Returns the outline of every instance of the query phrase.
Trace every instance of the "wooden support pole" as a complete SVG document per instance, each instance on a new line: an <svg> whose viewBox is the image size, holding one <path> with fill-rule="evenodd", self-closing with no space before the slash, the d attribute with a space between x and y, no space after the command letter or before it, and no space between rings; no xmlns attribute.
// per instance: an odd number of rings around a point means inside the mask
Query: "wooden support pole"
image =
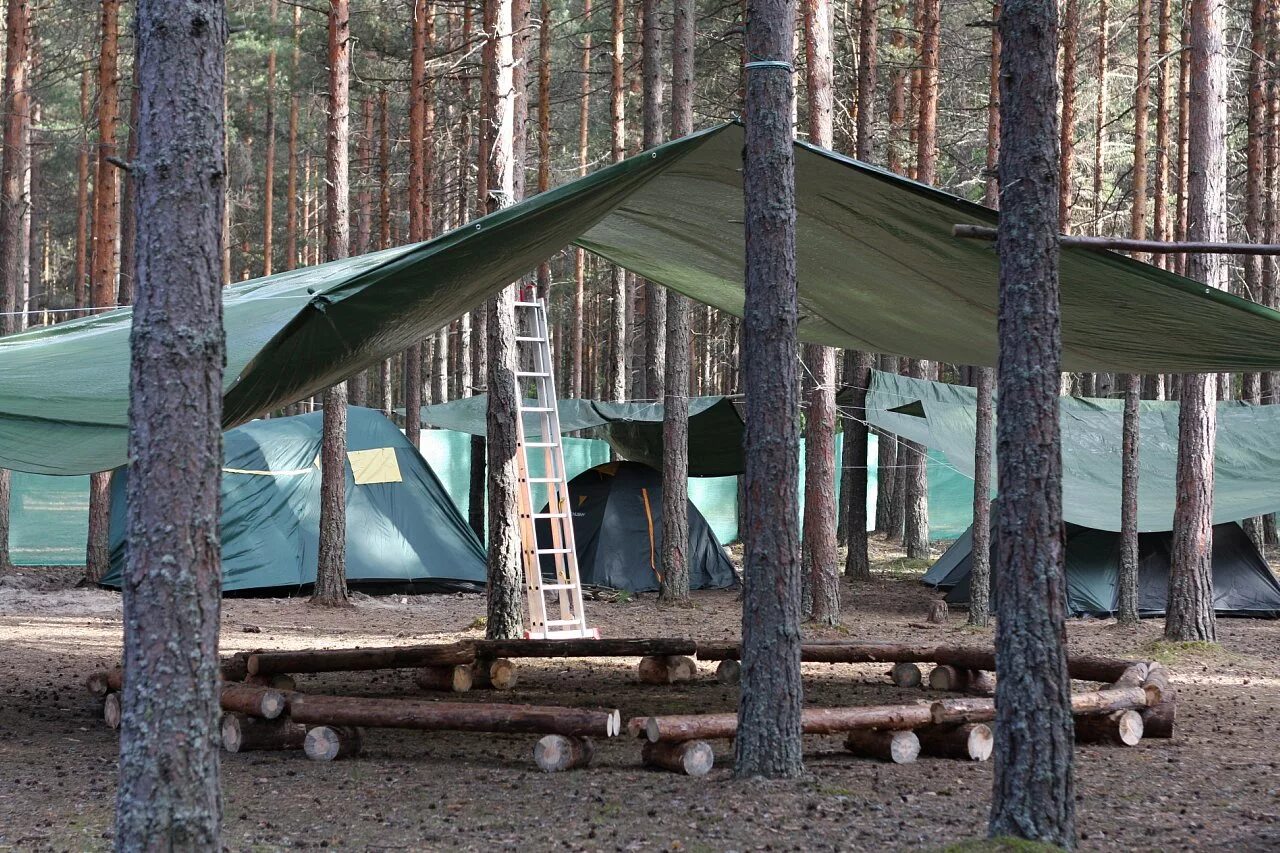
<svg viewBox="0 0 1280 853"><path fill-rule="evenodd" d="M922 754L933 757L978 761L987 761L993 752L994 740L990 726L980 723L934 725L923 727L915 731L919 741Z"/></svg>
<svg viewBox="0 0 1280 853"><path fill-rule="evenodd" d="M1162 254L1226 254L1252 256L1261 255L1267 256L1280 255L1280 244L1146 240L1078 235L1059 235L1059 245L1063 248L1070 248ZM955 224L953 228L953 237L986 240L996 240L997 228L965 224Z"/></svg>
<svg viewBox="0 0 1280 853"><path fill-rule="evenodd" d="M1144 725L1141 713L1136 710L1122 710L1102 715L1080 715L1075 718L1075 739L1077 743L1095 744L1100 743L1128 746L1133 746L1139 743L1143 737Z"/></svg>
<svg viewBox="0 0 1280 853"><path fill-rule="evenodd" d="M846 736L845 749L856 756L899 764L914 763L920 753L921 747L919 739L912 731L872 730L851 730Z"/></svg>
<svg viewBox="0 0 1280 853"><path fill-rule="evenodd" d="M645 742L642 747L642 760L645 765L685 774L694 777L706 776L714 766L714 753L710 744L703 739L678 742Z"/></svg>
<svg viewBox="0 0 1280 853"><path fill-rule="evenodd" d="M274 720L266 720L235 713L223 715L221 727L223 745L227 752L236 753L254 751L290 750L303 748L306 732L305 727L295 723L287 717L281 717Z"/></svg>
<svg viewBox="0 0 1280 853"><path fill-rule="evenodd" d="M417 686L422 689L426 690L462 693L468 692L472 688L473 680L473 671L470 665L453 665L426 667L416 670L414 679Z"/></svg>
<svg viewBox="0 0 1280 853"><path fill-rule="evenodd" d="M359 726L373 728L401 728L434 731L466 731L610 737L620 733L620 716L618 711L564 707L359 697L294 694L290 699L290 715L295 721L311 725Z"/></svg>
<svg viewBox="0 0 1280 853"><path fill-rule="evenodd" d="M623 657L694 655L699 645L695 641L687 639L586 639L534 640L476 640L470 644L478 656L492 658Z"/></svg>
<svg viewBox="0 0 1280 853"><path fill-rule="evenodd" d="M839 708L810 708L802 711L802 731L806 734L835 734L861 729L911 730L932 722L930 705L925 704L913 705L894 705ZM650 742L673 742L703 739L731 738L736 735L738 717L736 713L715 713L711 714L678 715L650 717L645 720L645 735Z"/></svg>
<svg viewBox="0 0 1280 853"><path fill-rule="evenodd" d="M655 685L680 683L693 680L696 674L696 664L691 657L680 655L673 656L646 656L641 659L638 668L639 679L642 683Z"/></svg>
<svg viewBox="0 0 1280 853"><path fill-rule="evenodd" d="M534 755L535 762L539 769L545 772L560 772L588 766L594 757L594 744L589 738L551 734L542 737L535 746Z"/></svg>
<svg viewBox="0 0 1280 853"><path fill-rule="evenodd" d="M492 659L479 659L472 665L472 688L477 689L509 690L514 688L518 682L518 667L513 661L504 658Z"/></svg>
<svg viewBox="0 0 1280 853"><path fill-rule="evenodd" d="M363 733L360 728L347 726L330 726L324 725L311 728L306 732L303 748L308 758L318 761L330 761L342 758L358 756L363 749Z"/></svg>
<svg viewBox="0 0 1280 853"><path fill-rule="evenodd" d="M249 675L354 671L468 664L475 660L476 654L470 643L445 644L357 649L306 650L282 652L257 652L248 657L246 669Z"/></svg>

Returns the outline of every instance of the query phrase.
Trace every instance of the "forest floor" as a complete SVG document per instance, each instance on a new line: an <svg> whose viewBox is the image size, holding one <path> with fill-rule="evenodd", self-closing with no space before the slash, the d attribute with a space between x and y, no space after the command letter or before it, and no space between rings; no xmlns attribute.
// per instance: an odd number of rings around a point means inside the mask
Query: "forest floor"
<svg viewBox="0 0 1280 853"><path fill-rule="evenodd" d="M373 730L359 759L315 764L298 753L223 754L224 846L234 852L318 847L358 851L455 849L744 851L751 850L943 849L985 834L993 765L927 759L906 767L851 758L836 737L806 739L806 776L784 783L735 781L730 744L717 743L717 766L707 778L695 779L640 768L638 744L623 737L600 743L591 769L546 776L532 766L533 737ZM1163 659L1172 669L1180 700L1175 740L1145 740L1135 748L1076 748L1077 817L1082 850L1280 849L1280 761L1275 710L1280 704L1280 621L1220 620L1220 646L1200 649L1164 648L1158 619L1128 631L1105 619L1070 620L1069 641L1073 651ZM77 570L25 570L0 580L0 850L93 850L110 848L117 742L82 685L87 674L120 661L120 601L114 593L74 587ZM380 645L477 637L485 603L478 595L358 597L348 611L313 610L303 600L236 599L224 601L222 650ZM633 660L521 661L518 688L500 698L473 691L462 700L619 707L623 718L643 714L734 710L738 689L719 685L705 663L695 683L651 688L636 683ZM961 612L940 628L918 629L932 593L916 582L922 570L879 548L875 581L844 586L844 627L807 635L907 641L990 642L988 633L965 629ZM589 615L606 636L737 638L740 608L734 591L697 592L689 608L659 609L652 594L589 605ZM923 693L891 687L880 666L805 665L806 703L814 706L917 701ZM407 671L299 677L299 689L380 695L414 693Z"/></svg>

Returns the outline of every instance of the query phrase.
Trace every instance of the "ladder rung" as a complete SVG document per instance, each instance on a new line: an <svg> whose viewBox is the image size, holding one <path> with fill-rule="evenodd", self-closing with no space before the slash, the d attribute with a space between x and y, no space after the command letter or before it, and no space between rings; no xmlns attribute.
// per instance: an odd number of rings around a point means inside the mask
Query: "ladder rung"
<svg viewBox="0 0 1280 853"><path fill-rule="evenodd" d="M515 342L547 342L546 338L539 336L515 336Z"/></svg>
<svg viewBox="0 0 1280 853"><path fill-rule="evenodd" d="M562 513L533 513L532 516L535 519L569 518L569 515Z"/></svg>
<svg viewBox="0 0 1280 853"><path fill-rule="evenodd" d="M514 307L536 308L541 307L541 302L532 302L518 301L514 303Z"/></svg>
<svg viewBox="0 0 1280 853"><path fill-rule="evenodd" d="M525 442L524 445L527 448L551 448L559 446L557 442Z"/></svg>
<svg viewBox="0 0 1280 853"><path fill-rule="evenodd" d="M536 549L535 553L539 555L566 554L573 553L568 548L553 548L551 549Z"/></svg>
<svg viewBox="0 0 1280 853"><path fill-rule="evenodd" d="M516 371L514 375L518 378L550 378L550 373L537 371Z"/></svg>
<svg viewBox="0 0 1280 853"><path fill-rule="evenodd" d="M544 591L548 591L571 590L577 588L577 584L566 583L561 584L543 584L540 588Z"/></svg>
<svg viewBox="0 0 1280 853"><path fill-rule="evenodd" d="M583 619L568 619L566 620L547 620L544 624L548 627L575 626L583 626Z"/></svg>
<svg viewBox="0 0 1280 853"><path fill-rule="evenodd" d="M526 479L528 483L558 483L559 479L552 477L531 477Z"/></svg>
<svg viewBox="0 0 1280 853"><path fill-rule="evenodd" d="M519 410L523 413L550 413L557 410L553 407L523 407Z"/></svg>

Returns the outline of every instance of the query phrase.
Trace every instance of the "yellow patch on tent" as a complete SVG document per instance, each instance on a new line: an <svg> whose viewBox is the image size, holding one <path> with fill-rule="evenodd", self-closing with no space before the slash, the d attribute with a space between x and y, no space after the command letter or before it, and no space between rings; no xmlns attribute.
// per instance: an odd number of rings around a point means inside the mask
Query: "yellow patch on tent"
<svg viewBox="0 0 1280 853"><path fill-rule="evenodd" d="M351 467L355 484L362 485L403 482L394 447L384 447L366 450L352 451L347 454Z"/></svg>

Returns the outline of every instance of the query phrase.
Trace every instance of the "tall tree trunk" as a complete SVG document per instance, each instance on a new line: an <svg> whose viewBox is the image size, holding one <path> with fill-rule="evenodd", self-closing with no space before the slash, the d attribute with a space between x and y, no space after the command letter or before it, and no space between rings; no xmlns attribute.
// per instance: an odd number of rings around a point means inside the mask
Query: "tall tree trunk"
<svg viewBox="0 0 1280 853"><path fill-rule="evenodd" d="M802 545L802 566L807 570L812 592L812 619L827 626L839 624L840 613L839 567L836 534L837 516L835 466L835 393L836 351L831 347L809 344L804 347L804 356L811 383L806 419L805 490ZM832 10L829 0L804 0L804 16L809 142L828 149L833 148L834 74L832 50Z"/></svg>
<svg viewBox="0 0 1280 853"><path fill-rule="evenodd" d="M878 456L877 461L877 490L875 532L889 540L896 540L900 535L902 524L902 508L897 496L897 487L901 480L901 471L898 467L899 441L894 435L877 429ZM898 372L898 356L882 355L879 359L879 370L894 374Z"/></svg>
<svg viewBox="0 0 1280 853"><path fill-rule="evenodd" d="M899 460L903 500L903 542L906 555L912 559L927 559L929 554L927 447L899 438ZM928 379L928 362L907 359L907 371L909 376L918 379Z"/></svg>
<svg viewBox="0 0 1280 853"><path fill-rule="evenodd" d="M1059 150L1059 176L1060 182L1059 205L1059 220L1062 233L1071 233L1071 211L1074 200L1073 182L1074 174L1074 147L1076 132L1076 109L1075 98L1078 45L1077 41L1080 27L1079 0L1065 0L1062 33L1062 70L1061 115ZM1011 8L1014 4L1008 4L1005 8Z"/></svg>
<svg viewBox="0 0 1280 853"><path fill-rule="evenodd" d="M487 323L488 351L487 368L488 400L487 423L488 465L488 615L485 635L490 638L514 638L522 635L522 621L520 543L516 514L516 429L518 385L515 380L516 359L514 310L515 286L511 284L489 303ZM484 9L486 40L484 54L485 91L481 108L488 191L482 198L489 213L514 203L515 171L524 167L513 160L515 134L524 134L524 127L516 128L512 71L513 63L524 58L514 56L512 32L512 0L485 0Z"/></svg>
<svg viewBox="0 0 1280 853"><path fill-rule="evenodd" d="M317 575L311 602L318 605L341 606L347 603L345 560L346 538L347 386L343 381L324 391L321 457L321 499ZM328 261L346 258L349 253L349 83L350 55L349 0L330 0L328 28L329 100L326 141L325 256Z"/></svg>
<svg viewBox="0 0 1280 853"><path fill-rule="evenodd" d="M1177 197L1176 218L1173 226L1174 240L1186 240L1188 233L1188 186L1189 148L1190 130L1189 123L1190 103L1190 52L1189 45L1191 37L1188 21L1189 16L1185 14L1181 35L1181 49L1179 53L1179 86L1178 93L1179 113L1176 170ZM1188 259L1186 255L1174 255L1174 270L1180 274L1186 274Z"/></svg>
<svg viewBox="0 0 1280 853"><path fill-rule="evenodd" d="M101 39L98 73L99 96L98 113L98 155L95 180L90 302L93 308L114 307L117 267L117 243L120 227L117 168L109 159L116 156L115 136L118 113L118 90L117 67L119 0L102 0ZM90 475L89 519L85 577L94 583L107 573L109 561L110 472L101 472Z"/></svg>
<svg viewBox="0 0 1280 853"><path fill-rule="evenodd" d="M875 111L875 98L878 63L878 43L877 16L878 0L861 0L858 37L857 97L856 158L868 163L872 162L874 143Z"/></svg>
<svg viewBox="0 0 1280 853"><path fill-rule="evenodd" d="M999 22L1002 37L1000 178L1002 211L998 240L1000 292L997 378L999 384L997 429L999 510L996 517L997 699L994 791L989 826L991 836L1018 836L1071 848L1075 840L1072 769L1073 725L1064 642L1065 595L1061 503L1061 472L1058 400L1061 349L1058 276L1059 195L1056 99L1057 3L1053 0L1005 0Z"/></svg>
<svg viewBox="0 0 1280 853"><path fill-rule="evenodd" d="M1171 86L1172 76L1169 71L1174 58L1170 54L1172 39L1172 0L1156 0L1159 4L1158 15L1158 32L1156 52L1160 60L1157 64L1156 130L1153 197L1153 238L1167 241L1172 239L1168 209L1169 181L1170 115ZM1168 268L1170 263L1168 255L1156 258L1157 265Z"/></svg>
<svg viewBox="0 0 1280 853"><path fill-rule="evenodd" d="M298 157L297 146L299 119L300 82L299 77L301 19L301 6L293 6L293 46L290 77L290 101L287 166L285 269L292 270L298 266Z"/></svg>
<svg viewBox="0 0 1280 853"><path fill-rule="evenodd" d="M373 188L375 184L375 167L373 149L375 134L374 103L373 92L367 92L362 102L362 132L357 143L357 157L361 171L361 185L357 195L356 233L354 251L358 254L368 254L373 248Z"/></svg>
<svg viewBox="0 0 1280 853"><path fill-rule="evenodd" d="M941 15L941 0L918 0L918 10L923 23L921 35L921 55L917 134L917 170L916 179L923 183L936 184L938 91Z"/></svg>
<svg viewBox="0 0 1280 853"><path fill-rule="evenodd" d="M1195 373L1181 377L1177 484L1165 635L1170 640L1216 641L1216 629L1212 583L1212 504L1216 434L1215 376ZM1188 174L1188 240L1220 241L1226 238L1226 101L1227 73L1223 39L1224 8L1219 0L1191 0L1190 15L1189 71L1190 75ZM1204 254L1187 257L1187 275L1212 288L1225 289L1228 270L1222 255Z"/></svg>
<svg viewBox="0 0 1280 853"><path fill-rule="evenodd" d="M1095 123L1093 177L1093 225L1094 233L1101 234L1101 222L1103 211L1102 193L1103 195L1105 163L1106 115L1108 92L1108 62L1110 49L1109 12L1109 0L1098 0L1097 87L1095 106Z"/></svg>
<svg viewBox="0 0 1280 853"><path fill-rule="evenodd" d="M135 247L137 230L136 213L134 206L135 185L130 172L125 172L122 177L119 281L117 304L123 306L133 304L136 286L136 258ZM130 104L129 127L126 148L126 162L132 162L137 152L137 137L138 113L140 102L136 78L137 68L135 63L130 89Z"/></svg>
<svg viewBox="0 0 1280 853"><path fill-rule="evenodd" d="M627 400L627 384L628 346L626 322L626 310L631 301L628 294L626 272L619 266L611 265L613 283L610 318L610 340L611 348L608 378L609 397L617 402ZM626 140L625 125L624 32L626 0L612 0L610 114L612 162L619 162L625 158Z"/></svg>
<svg viewBox="0 0 1280 853"><path fill-rule="evenodd" d="M662 28L660 0L643 0L642 62L643 100L642 148L647 150L661 143L663 135L662 109L663 105ZM644 292L645 315L644 320L644 369L638 378L644 380L635 396L644 399L663 399L666 352L666 321L668 296L666 289L653 282L645 281L642 285Z"/></svg>
<svg viewBox="0 0 1280 853"><path fill-rule="evenodd" d="M414 0L410 65L409 114L409 147L408 200L410 240L416 242L428 239L430 232L426 154L429 139L426 135L427 77L426 67L428 38L434 6L426 0ZM402 353L403 394L405 403L405 434L415 446L420 448L422 392L422 344L416 342Z"/></svg>
<svg viewBox="0 0 1280 853"><path fill-rule="evenodd" d="M1266 0L1255 0L1251 5L1251 40L1246 95L1247 99L1246 120L1247 134L1245 180L1245 234L1249 242L1260 243L1266 240L1264 229L1264 203L1266 159L1265 150L1267 115L1266 78L1268 7ZM1245 297L1266 305L1264 289L1264 257L1255 255L1243 258ZM1243 375L1242 398L1257 405L1262 401L1262 376L1258 373L1248 373Z"/></svg>
<svg viewBox="0 0 1280 853"><path fill-rule="evenodd" d="M662 508L663 548L659 598L667 603L687 603L689 598L688 457L688 436L690 344L690 302L683 294L672 291L666 295L666 351L664 383L663 458L663 503ZM696 15L696 0L675 0L672 36L672 137L677 138L690 134L693 128L694 62Z"/></svg>
<svg viewBox="0 0 1280 853"><path fill-rule="evenodd" d="M745 436L747 521L745 532L742 673L737 736L735 740L735 774L740 777L792 778L803 772L800 723L803 696L799 662L799 595L800 545L796 521L798 458L797 294L796 289L794 168L792 110L794 94L791 73L796 14L793 0L748 0L745 132L743 185L745 198L746 272L743 347L747 411Z"/></svg>
<svg viewBox="0 0 1280 853"><path fill-rule="evenodd" d="M89 305L87 293L89 254L90 159L91 149L88 135L90 118L89 95L90 68L87 60L80 76L80 93L81 141L78 152L78 187L75 244L75 279L73 285L73 303L76 308L85 308Z"/></svg>
<svg viewBox="0 0 1280 853"><path fill-rule="evenodd" d="M538 107L538 156L537 191L540 195L550 189L551 148L551 74L552 52L551 19L552 13L550 0L541 0L539 23ZM550 307L551 301L552 268L549 259L539 265L537 273L538 295ZM563 335L558 333L553 336L554 353L553 362L558 368ZM563 388L563 372L557 369L557 373Z"/></svg>
<svg viewBox="0 0 1280 853"><path fill-rule="evenodd" d="M269 0L269 45L266 75L266 92L264 137L265 141L263 185L263 215L262 276L269 276L273 273L274 237L274 192L276 145L275 118L275 89L277 58L276 48L278 0Z"/></svg>
<svg viewBox="0 0 1280 853"><path fill-rule="evenodd" d="M847 498L847 550L845 575L855 580L871 580L867 533L868 461L868 434L865 405L874 358L871 354L858 351L846 351L844 381L852 394L850 415L844 419L844 465L850 475L845 482Z"/></svg>
<svg viewBox="0 0 1280 853"><path fill-rule="evenodd" d="M378 107L378 207L377 250L389 248L391 243L390 178L390 141L388 107L388 92L384 89L379 94ZM394 407L391 359L384 359L380 366L380 375L381 405L384 415L390 418Z"/></svg>
<svg viewBox="0 0 1280 853"><path fill-rule="evenodd" d="M584 394L586 375L584 329L584 314L586 307L585 278L586 274L586 257L584 249L576 248L574 256L574 269L575 281L573 298L570 395L580 399ZM580 78L578 159L580 176L586 176L588 165L589 122L591 87L592 34L590 23L592 8L591 0L583 0L582 25L582 45Z"/></svg>
<svg viewBox="0 0 1280 853"><path fill-rule="evenodd" d="M138 0L135 19L140 104L138 157L135 161L138 276L132 338L126 567L122 575L125 679L123 692L115 839L117 850L220 848L218 636L221 586L219 529L222 450L221 413L224 352L220 247L225 169L223 125L224 47L227 36L224 5Z"/></svg>
<svg viewBox="0 0 1280 853"><path fill-rule="evenodd" d="M904 58L907 48L906 30L908 26L906 15L906 3L896 1L892 8L893 23L891 41L894 68L891 79L888 105L889 145L887 164L890 171L905 175L905 151L902 138L906 117L907 84L909 77L909 65Z"/></svg>

